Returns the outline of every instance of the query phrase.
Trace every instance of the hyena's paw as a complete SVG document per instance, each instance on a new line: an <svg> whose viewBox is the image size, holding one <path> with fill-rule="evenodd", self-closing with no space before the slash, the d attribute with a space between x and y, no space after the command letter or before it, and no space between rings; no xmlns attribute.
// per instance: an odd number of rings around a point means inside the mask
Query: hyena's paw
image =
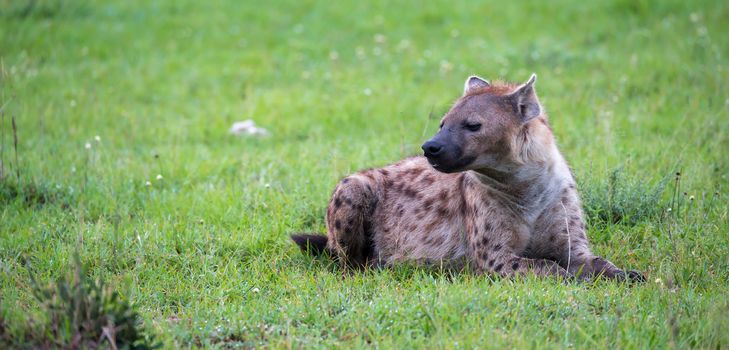
<svg viewBox="0 0 729 350"><path fill-rule="evenodd" d="M628 281L638 283L642 283L646 281L644 274L639 271L635 270L630 270L625 272Z"/></svg>
<svg viewBox="0 0 729 350"><path fill-rule="evenodd" d="M571 277L574 281L581 282L589 282L594 280L594 276L590 275L592 274L584 273L575 273L577 274L572 274Z"/></svg>
<svg viewBox="0 0 729 350"><path fill-rule="evenodd" d="M592 259L592 264L591 269L596 277L601 278L612 279L631 283L644 282L645 278L641 272L634 270L627 270L629 271L621 270L612 263L605 259L600 257L596 257Z"/></svg>
<svg viewBox="0 0 729 350"><path fill-rule="evenodd" d="M622 282L633 283L642 283L646 281L645 277L640 271L634 270L623 271L621 270L613 275L611 278Z"/></svg>

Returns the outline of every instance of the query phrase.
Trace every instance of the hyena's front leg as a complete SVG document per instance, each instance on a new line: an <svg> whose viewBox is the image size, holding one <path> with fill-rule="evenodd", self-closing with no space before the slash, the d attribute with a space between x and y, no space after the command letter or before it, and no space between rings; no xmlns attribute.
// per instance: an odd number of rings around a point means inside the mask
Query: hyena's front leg
<svg viewBox="0 0 729 350"><path fill-rule="evenodd" d="M632 281L640 282L645 280L644 276L640 272L633 270L626 271L619 268L611 262L601 257L592 254L586 246L577 246L568 257L568 252L563 253L564 257L559 262L568 269L570 273L582 278L601 277L612 279Z"/></svg>
<svg viewBox="0 0 729 350"><path fill-rule="evenodd" d="M481 227L473 227L469 233L469 250L473 261L478 271L504 276L521 275L532 273L539 276L560 276L565 277L569 276L568 272L554 261L543 259L534 259L522 257L515 254L512 247L513 240L518 238L518 228L508 228L487 222Z"/></svg>
<svg viewBox="0 0 729 350"><path fill-rule="evenodd" d="M592 253L590 249L580 209L576 201L570 202L563 200L551 218L551 224L547 226L538 239L540 247L535 249L555 257L561 266L568 270L570 274L582 279L587 279L599 276L611 279L638 281L644 280L643 274L636 271L625 271L617 267L609 261Z"/></svg>

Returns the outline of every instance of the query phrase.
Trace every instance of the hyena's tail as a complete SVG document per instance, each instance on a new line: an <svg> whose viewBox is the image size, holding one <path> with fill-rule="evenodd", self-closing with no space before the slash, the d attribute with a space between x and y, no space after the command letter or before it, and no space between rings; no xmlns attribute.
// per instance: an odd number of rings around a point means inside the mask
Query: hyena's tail
<svg viewBox="0 0 729 350"><path fill-rule="evenodd" d="M327 236L318 234L294 234L290 237L304 252L308 252L315 256L319 256L328 251L327 247L327 243L328 239Z"/></svg>

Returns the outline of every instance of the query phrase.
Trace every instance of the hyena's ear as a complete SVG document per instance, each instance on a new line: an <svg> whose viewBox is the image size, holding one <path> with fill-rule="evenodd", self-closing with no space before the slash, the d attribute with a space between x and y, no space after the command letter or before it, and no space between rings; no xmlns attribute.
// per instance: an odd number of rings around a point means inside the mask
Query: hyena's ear
<svg viewBox="0 0 729 350"><path fill-rule="evenodd" d="M490 83L486 80L477 76L473 75L466 79L464 86L464 95L469 93L469 92L479 88L482 88L490 86Z"/></svg>
<svg viewBox="0 0 729 350"><path fill-rule="evenodd" d="M534 84L536 80L536 74L532 74L529 80L518 88L516 91L509 95L509 99L514 106L516 112L521 121L522 122L526 122L540 115L542 109L538 99L534 88Z"/></svg>

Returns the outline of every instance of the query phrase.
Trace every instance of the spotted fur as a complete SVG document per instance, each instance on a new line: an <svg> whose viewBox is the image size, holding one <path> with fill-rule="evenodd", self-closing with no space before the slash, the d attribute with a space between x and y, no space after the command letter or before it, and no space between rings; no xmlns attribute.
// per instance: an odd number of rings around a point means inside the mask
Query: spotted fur
<svg viewBox="0 0 729 350"><path fill-rule="evenodd" d="M477 272L504 276L526 274L590 277L601 275L610 278L642 279L641 273L623 271L608 261L593 254L590 250L578 193L570 169L557 147L546 116L534 89L535 75L526 84L490 83L473 75L466 82L463 95L443 118L440 132L423 145L425 156L412 157L381 168L362 171L346 177L334 189L326 214L327 240L299 235L292 236L299 245L314 252L327 250L349 267L386 266L405 261L455 266L472 265Z"/></svg>

